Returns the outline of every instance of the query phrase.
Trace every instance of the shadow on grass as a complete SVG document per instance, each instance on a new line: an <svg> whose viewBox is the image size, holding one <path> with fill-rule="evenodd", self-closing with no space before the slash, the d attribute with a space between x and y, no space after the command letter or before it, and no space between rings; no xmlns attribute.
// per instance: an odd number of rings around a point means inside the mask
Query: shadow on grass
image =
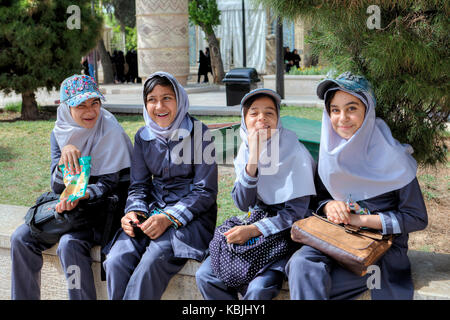
<svg viewBox="0 0 450 320"><path fill-rule="evenodd" d="M39 113L37 119L29 120L24 120L20 112L0 110L0 123L13 123L19 121L42 121L55 120L56 118L56 112L50 111L47 110L40 107L39 108Z"/></svg>
<svg viewBox="0 0 450 320"><path fill-rule="evenodd" d="M0 146L0 162L7 162L15 158L16 156L16 154L12 152L12 148L8 147L6 147Z"/></svg>

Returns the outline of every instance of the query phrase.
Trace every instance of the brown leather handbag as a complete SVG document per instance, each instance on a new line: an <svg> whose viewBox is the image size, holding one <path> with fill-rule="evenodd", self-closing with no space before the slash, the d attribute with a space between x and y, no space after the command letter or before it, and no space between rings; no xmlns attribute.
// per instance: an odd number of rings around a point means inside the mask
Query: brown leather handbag
<svg viewBox="0 0 450 320"><path fill-rule="evenodd" d="M362 276L366 274L368 266L372 265L378 261L392 245L392 235L384 236L379 232L371 231L348 225L344 225L336 224L323 217L313 213L314 215L310 217L296 221L291 228L291 237L293 241L308 245L326 254L335 260L344 267L357 275Z"/></svg>

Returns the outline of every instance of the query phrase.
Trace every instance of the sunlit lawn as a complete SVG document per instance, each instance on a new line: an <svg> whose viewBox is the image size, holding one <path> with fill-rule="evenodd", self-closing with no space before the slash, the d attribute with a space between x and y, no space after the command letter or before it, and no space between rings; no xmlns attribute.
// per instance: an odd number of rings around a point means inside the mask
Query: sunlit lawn
<svg viewBox="0 0 450 320"><path fill-rule="evenodd" d="M36 121L16 121L10 122L0 120L0 203L18 205L31 206L40 194L50 190L50 174L49 170L50 160L50 133L54 126L55 119ZM233 170L227 170L224 174L222 169L218 171L222 172L219 177L219 190L218 201L219 215L218 224L226 217L241 213L235 207L230 195L234 182ZM145 124L141 115L123 116L118 115L117 118L134 144L134 135L139 128ZM319 109L311 108L283 107L281 115L288 115L320 120L322 111ZM240 121L240 117L202 116L196 116L197 119L202 121L206 124L232 122Z"/></svg>

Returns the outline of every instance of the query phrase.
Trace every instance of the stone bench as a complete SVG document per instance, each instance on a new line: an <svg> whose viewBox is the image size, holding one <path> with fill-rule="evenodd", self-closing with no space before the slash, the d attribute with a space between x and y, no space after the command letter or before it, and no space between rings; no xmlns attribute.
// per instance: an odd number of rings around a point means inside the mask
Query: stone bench
<svg viewBox="0 0 450 320"><path fill-rule="evenodd" d="M450 299L450 254L441 254L417 251L410 251L408 254L411 260L413 277L415 285L414 299ZM11 281L10 236L19 225L23 223L23 218L27 211L28 207L5 205L0 205L0 300L10 299ZM48 250L44 251L44 263L41 275L41 299L67 299L67 292L66 281L56 251L56 245ZM203 298L197 288L195 280L195 273L200 265L197 261L190 260L178 274L172 278L162 298L173 300L198 300ZM106 282L100 280L100 247L94 247L91 253L94 261L92 266L97 292L98 299L107 299ZM277 300L289 300L289 293L287 283L285 282ZM370 299L368 291L358 298L361 299Z"/></svg>

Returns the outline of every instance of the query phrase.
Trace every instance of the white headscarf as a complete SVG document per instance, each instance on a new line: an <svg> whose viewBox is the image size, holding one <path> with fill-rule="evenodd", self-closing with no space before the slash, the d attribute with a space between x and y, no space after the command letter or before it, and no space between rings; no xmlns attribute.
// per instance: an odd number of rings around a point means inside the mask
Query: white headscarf
<svg viewBox="0 0 450 320"><path fill-rule="evenodd" d="M309 195L315 195L314 177L315 163L311 155L304 145L299 142L297 135L293 132L282 127L279 115L280 111L279 99L275 98L278 116L277 129L272 135L268 141L267 146L262 150L258 164L258 173L257 192L258 196L264 203L269 205L282 203L297 198ZM241 102L241 119L240 134L242 141L238 154L234 162L237 179L242 175L248 161L249 156L248 139L248 133L245 122L243 103L251 96L259 93L263 93L273 97L278 94L274 92L267 94L268 89L256 89L245 96ZM272 149L278 153L278 156L269 154ZM278 148L272 148L272 143L278 143ZM265 164L261 163L264 159L269 161Z"/></svg>
<svg viewBox="0 0 450 320"><path fill-rule="evenodd" d="M91 156L91 175L96 176L118 172L123 169L131 166L132 144L128 136L112 114L106 110L100 107L100 113L94 127L89 130L77 124L73 119L70 112L70 108L67 104L61 103L57 110L57 119L53 130L55 137L60 149L69 144L76 146L80 151L82 156Z"/></svg>
<svg viewBox="0 0 450 320"><path fill-rule="evenodd" d="M157 76L164 77L168 79L171 83L176 96L177 106L177 113L172 123L167 128L162 128L155 122L151 118L148 113L146 106L146 97L144 97L143 114L146 126L142 133L141 137L147 141L150 136L154 135L165 141L172 139L178 140L178 137L175 137L179 129L183 129L189 132L192 130L192 122L187 114L189 107L189 103L188 96L185 90L171 74L160 71L152 74L148 77L144 84L144 91L150 80Z"/></svg>
<svg viewBox="0 0 450 320"><path fill-rule="evenodd" d="M411 155L413 151L411 146L400 143L392 137L391 131L385 122L375 116L375 99L371 93L364 91L357 92L340 87L329 88L326 94L333 90L342 90L360 99L366 106L365 118L361 126L349 140L341 138L333 129L329 115L325 107L323 112L319 158L318 173L327 190L335 200L345 201L349 195L355 201L368 199L390 191L396 190L405 186L415 178L417 169L417 163Z"/></svg>

